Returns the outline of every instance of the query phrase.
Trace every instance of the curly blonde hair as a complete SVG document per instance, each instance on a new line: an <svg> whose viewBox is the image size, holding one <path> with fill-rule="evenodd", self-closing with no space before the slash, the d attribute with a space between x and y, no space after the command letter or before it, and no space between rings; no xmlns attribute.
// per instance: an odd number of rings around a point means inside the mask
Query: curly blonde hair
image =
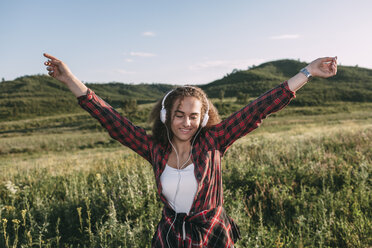
<svg viewBox="0 0 372 248"><path fill-rule="evenodd" d="M166 115L167 117L171 116L171 110L173 105L178 99L182 99L186 97L194 97L201 101L202 105L201 113L202 113L200 120L203 120L205 113L207 109L207 104L209 104L209 112L208 110L209 119L206 126L202 128L201 133L202 133L212 126L218 124L221 120L217 110L211 101L208 99L206 94L201 88L193 86L182 86L175 89L168 95L164 103L164 106L166 110ZM172 141L173 135L171 128L171 122L170 118L166 118L165 123L161 122L160 117L160 112L162 108L162 97L155 105L152 110L150 114L150 122L152 122L152 134L154 141L160 143L163 145L168 145L169 142L167 136L167 127L169 131L169 136Z"/></svg>

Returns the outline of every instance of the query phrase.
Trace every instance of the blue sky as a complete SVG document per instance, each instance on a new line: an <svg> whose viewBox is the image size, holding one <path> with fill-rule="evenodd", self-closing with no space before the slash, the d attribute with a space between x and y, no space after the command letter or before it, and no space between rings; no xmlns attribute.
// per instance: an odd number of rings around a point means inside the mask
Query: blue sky
<svg viewBox="0 0 372 248"><path fill-rule="evenodd" d="M52 1L40 0L0 0L0 78L11 80L20 76L46 73L43 63L42 53L47 52L63 60L80 79L85 82L161 83L176 84L204 84L220 78L234 69L243 69L268 61L287 58L310 62L317 57L338 55L340 64L372 68L372 36L371 32L372 20L372 1L364 0L315 0L311 1L293 0L232 0L226 1L214 0L184 1L156 0L149 1L79 0Z"/></svg>

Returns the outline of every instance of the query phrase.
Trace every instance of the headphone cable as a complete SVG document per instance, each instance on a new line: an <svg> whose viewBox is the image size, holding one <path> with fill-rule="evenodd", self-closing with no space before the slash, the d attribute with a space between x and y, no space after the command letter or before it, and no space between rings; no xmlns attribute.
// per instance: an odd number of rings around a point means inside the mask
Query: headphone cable
<svg viewBox="0 0 372 248"><path fill-rule="evenodd" d="M177 150L171 141L169 137L169 131L167 125L165 125L167 132L168 141L169 141L172 147L175 151L177 159L177 163L178 181L175 195L173 199L175 215L175 217L169 229L168 230L166 237L166 242L167 240L168 247L170 247L169 243L168 238L169 233L175 222L177 218L176 199L178 193L180 181L181 179L180 170L184 167L191 157L192 152L192 148L196 139L196 138L199 134L202 128L203 127L200 127L197 133L194 137L193 141L191 145L189 156L185 163L181 166L183 167L179 167L179 156Z"/></svg>

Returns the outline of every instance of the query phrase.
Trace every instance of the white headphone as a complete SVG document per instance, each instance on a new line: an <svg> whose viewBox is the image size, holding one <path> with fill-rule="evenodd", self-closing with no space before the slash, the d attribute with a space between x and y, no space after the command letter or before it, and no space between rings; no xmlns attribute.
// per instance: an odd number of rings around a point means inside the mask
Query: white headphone
<svg viewBox="0 0 372 248"><path fill-rule="evenodd" d="M164 105L165 101L169 94L173 92L175 90L171 90L165 95L162 101L162 108L160 112L160 118L161 122L165 124L166 120L166 114L167 112ZM204 115L203 119L201 123L201 127L205 127L207 125L209 118L209 114L208 116L209 110L209 105L208 100L209 99L205 98L207 105L207 109L205 114ZM190 86L183 86L186 87L192 88L196 89L194 87Z"/></svg>

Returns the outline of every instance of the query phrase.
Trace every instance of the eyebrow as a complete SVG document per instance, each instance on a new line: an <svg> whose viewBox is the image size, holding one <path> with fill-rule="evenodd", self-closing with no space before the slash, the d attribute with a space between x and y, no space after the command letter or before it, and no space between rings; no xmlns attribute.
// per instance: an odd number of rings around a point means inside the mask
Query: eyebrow
<svg viewBox="0 0 372 248"><path fill-rule="evenodd" d="M185 112L179 110L175 110L175 113L178 113L176 112L183 114L185 114ZM189 114L191 115L198 115L201 113L196 112L194 113Z"/></svg>

